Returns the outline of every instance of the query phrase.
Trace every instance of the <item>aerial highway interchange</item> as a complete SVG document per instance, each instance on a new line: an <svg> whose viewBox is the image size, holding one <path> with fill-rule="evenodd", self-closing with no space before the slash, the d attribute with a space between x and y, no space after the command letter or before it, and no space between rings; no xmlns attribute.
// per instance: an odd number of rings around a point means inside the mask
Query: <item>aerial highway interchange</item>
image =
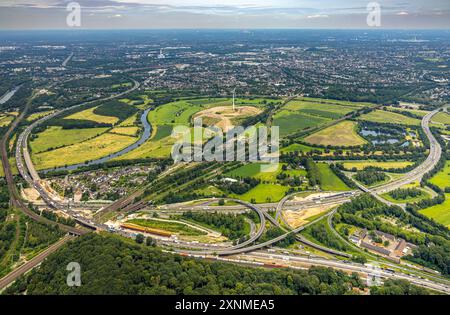
<svg viewBox="0 0 450 315"><path fill-rule="evenodd" d="M348 254L324 247L307 240L298 235L300 231L322 219L322 216L298 228L291 228L284 218L282 211L286 209L295 209L312 207L318 204L339 205L364 192L370 193L385 204L393 205L388 201L382 198L380 194L394 190L412 182L419 180L436 165L440 158L442 150L429 128L430 119L440 111L436 110L423 117L422 127L430 142L430 148L428 158L422 164L400 178L386 184L369 189L358 183L360 190L351 191L309 201L296 202L289 201L294 195L288 195L279 202L255 205L238 199L228 199L237 203L237 205L224 207L210 206L191 206L191 209L223 210L230 211L245 209L256 212L260 220L260 226L245 242L228 247L218 246L196 245L183 242L183 247L192 246L192 250L182 249L176 249L176 243L160 240L160 244L168 244L175 247L174 252L197 257L223 259L228 260L227 256L236 256L250 264L254 258L262 257L281 260L288 267L290 262L301 262L307 265L321 265L359 273L369 275L373 274L373 267L348 262L340 260L309 257L300 257L282 254L274 254L263 249L267 248L285 238L291 233L295 234L300 242L322 251L342 257L349 257ZM50 207L64 212L78 222L85 229L66 229L72 234L81 235L87 232L86 228L101 231L111 231L107 225L90 219L86 219L69 206L56 199L42 186L40 177L36 171L29 153L28 138L34 128L48 120L62 114L66 111L87 104L80 104L44 117L34 122L19 135L15 152L18 170L21 175L30 185L36 189L43 200ZM407 279L413 283L440 291L450 293L449 282L438 277L427 275L431 279L414 276L418 271L401 267L409 272L407 273L381 270L381 277L388 278ZM263 234L266 221L283 229L285 234L262 243L255 243ZM189 206L173 204L159 207L163 211L186 211ZM122 208L125 204L129 205L132 197L111 204L107 209ZM121 97L139 88L139 83L135 80L133 87L129 90L120 94L111 96L104 100ZM29 215L34 217L26 207L15 192L14 202ZM19 275L21 271L17 271L2 281L11 282ZM135 234L123 231L114 231L126 237L134 237ZM2 154L3 165L8 168L8 161L5 150ZM19 121L24 117L25 111L10 128L9 132L13 131ZM12 176L6 172L8 182L11 188L14 184ZM335 212L332 211L326 214L330 221ZM270 215L268 210L275 210L275 218ZM36 258L43 260L48 255L43 255ZM38 264L34 260L30 267ZM2 142L2 150L7 145ZM283 222L281 226L279 219Z"/></svg>

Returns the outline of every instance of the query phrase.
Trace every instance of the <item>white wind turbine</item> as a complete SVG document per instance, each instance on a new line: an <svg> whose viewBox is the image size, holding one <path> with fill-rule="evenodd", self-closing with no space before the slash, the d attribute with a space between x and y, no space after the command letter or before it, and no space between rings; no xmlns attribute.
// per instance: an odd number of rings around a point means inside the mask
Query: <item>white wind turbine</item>
<svg viewBox="0 0 450 315"><path fill-rule="evenodd" d="M233 111L235 111L235 101L236 87L233 91Z"/></svg>

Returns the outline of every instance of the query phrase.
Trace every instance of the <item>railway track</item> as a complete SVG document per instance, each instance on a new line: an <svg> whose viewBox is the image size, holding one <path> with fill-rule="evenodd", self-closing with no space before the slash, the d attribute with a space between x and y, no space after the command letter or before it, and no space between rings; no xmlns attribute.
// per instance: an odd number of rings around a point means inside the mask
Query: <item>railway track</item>
<svg viewBox="0 0 450 315"><path fill-rule="evenodd" d="M73 237L69 236L65 236L65 237L58 241L36 256L29 261L14 270L0 280L0 292L6 288L15 281L21 276L28 272L40 264L50 255L56 251L73 238Z"/></svg>
<svg viewBox="0 0 450 315"><path fill-rule="evenodd" d="M83 235L87 233L85 230L60 224L43 217L32 211L27 206L22 200L15 184L10 163L8 159L7 145L9 138L28 112L33 96L27 103L22 113L14 120L1 140L0 145L2 164L10 197L11 206L19 210L34 221L50 225L56 225L63 231L76 235Z"/></svg>

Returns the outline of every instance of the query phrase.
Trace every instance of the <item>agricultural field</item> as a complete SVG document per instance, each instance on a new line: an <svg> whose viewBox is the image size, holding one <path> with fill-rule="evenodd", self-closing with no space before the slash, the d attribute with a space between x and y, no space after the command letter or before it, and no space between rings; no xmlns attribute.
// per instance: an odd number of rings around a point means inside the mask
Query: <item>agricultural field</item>
<svg viewBox="0 0 450 315"><path fill-rule="evenodd" d="M135 98L132 99L126 98L118 100L129 105L135 106L140 109L144 109L148 107L149 104L153 103L153 100L148 97L150 96L143 94L145 95L139 95L137 99Z"/></svg>
<svg viewBox="0 0 450 315"><path fill-rule="evenodd" d="M168 158L171 153L172 147L178 139L170 137L166 137L162 139L157 141L149 140L134 150L112 160L128 160L150 158Z"/></svg>
<svg viewBox="0 0 450 315"><path fill-rule="evenodd" d="M380 110L376 110L366 114L359 117L360 120L363 120L378 123L388 123L404 125L410 125L419 126L421 122L420 120L399 114L387 111Z"/></svg>
<svg viewBox="0 0 450 315"><path fill-rule="evenodd" d="M433 219L437 222L442 224L450 228L450 194L446 193L448 194L445 194L445 202L442 204L436 205L432 207L421 210L419 212L424 215Z"/></svg>
<svg viewBox="0 0 450 315"><path fill-rule="evenodd" d="M289 170L283 171L283 173L291 177L300 176L307 176L307 171L303 169L297 169L295 170Z"/></svg>
<svg viewBox="0 0 450 315"><path fill-rule="evenodd" d="M260 173L261 168L261 164L257 163L249 163L240 167L225 174L223 176L235 178L254 177Z"/></svg>
<svg viewBox="0 0 450 315"><path fill-rule="evenodd" d="M30 122L32 122L39 119L51 114L55 112L52 110L48 110L50 111L46 111L34 113L27 117L26 120Z"/></svg>
<svg viewBox="0 0 450 315"><path fill-rule="evenodd" d="M305 98L292 101L285 105L279 112L274 115L273 126L280 126L280 135L285 136L307 130L325 124L349 114L360 109L365 106L373 106L373 104L365 103L356 103L341 101L314 99L312 98Z"/></svg>
<svg viewBox="0 0 450 315"><path fill-rule="evenodd" d="M322 148L318 148L310 146L305 145L303 144L295 143L280 149L280 152L284 154L288 153L299 152L303 152L305 153L310 152L314 150L318 150L323 152L325 150Z"/></svg>
<svg viewBox="0 0 450 315"><path fill-rule="evenodd" d="M283 137L313 128L331 121L330 119L299 113L294 112L282 109L281 111L274 115L272 126L279 126L280 130L280 136Z"/></svg>
<svg viewBox="0 0 450 315"><path fill-rule="evenodd" d="M355 102L338 100L328 99L314 98L306 97L302 97L301 100L318 103L339 105L342 106L349 106L355 108L370 107L372 107L376 104L365 102Z"/></svg>
<svg viewBox="0 0 450 315"><path fill-rule="evenodd" d="M351 190L342 180L338 178L335 174L330 168L328 164L324 163L317 163L318 169L319 167L320 175L321 189L325 191L347 191Z"/></svg>
<svg viewBox="0 0 450 315"><path fill-rule="evenodd" d="M246 193L242 195L233 195L233 197L249 202L262 203L273 202L277 202L281 200L289 189L290 187L277 184L258 184L258 185Z"/></svg>
<svg viewBox="0 0 450 315"><path fill-rule="evenodd" d="M432 118L432 122L440 124L449 125L450 125L450 114L442 112L441 112L439 113L438 113Z"/></svg>
<svg viewBox="0 0 450 315"><path fill-rule="evenodd" d="M14 120L14 116L1 114L0 117L0 127L4 127L9 126L10 123Z"/></svg>
<svg viewBox="0 0 450 315"><path fill-rule="evenodd" d="M159 125L191 125L193 115L205 109L214 107L219 103L216 101L210 102L199 100L192 101L186 100L181 100L183 101L172 102L156 108L155 110L149 112L148 119L152 124ZM227 104L231 106L231 103Z"/></svg>
<svg viewBox="0 0 450 315"><path fill-rule="evenodd" d="M98 115L93 112L100 106L96 107L90 108L73 114L64 118L64 119L85 120L96 122L98 123L115 124L119 121L119 118L112 116L108 116Z"/></svg>
<svg viewBox="0 0 450 315"><path fill-rule="evenodd" d="M95 137L106 132L109 128L97 128L75 129L64 129L58 126L49 126L46 130L42 132L37 134L37 138L33 139L30 143L30 147L33 154L37 154L48 150L54 148L58 148L64 146L72 145Z"/></svg>
<svg viewBox="0 0 450 315"><path fill-rule="evenodd" d="M90 160L98 159L119 151L132 144L137 141L137 138L129 136L108 133L104 133L98 137L58 149L33 155L32 158L37 170L47 169L55 167L80 163Z"/></svg>
<svg viewBox="0 0 450 315"><path fill-rule="evenodd" d="M195 193L199 195L210 196L216 196L220 197L220 196L224 195L224 192L218 188L212 185L209 185L209 186L199 189L192 191Z"/></svg>
<svg viewBox="0 0 450 315"><path fill-rule="evenodd" d="M119 160L145 158L164 158L170 156L173 144L176 142L176 139L171 137L173 127L177 125L192 126L192 118L198 113L215 107L220 108L231 105L233 100L221 98L219 99L214 98L212 99L206 99L182 100L166 104L158 107L154 110L150 111L148 115L148 121L152 124L153 134L149 141L145 143L138 148L118 158ZM255 108L269 102L274 102L274 100L258 99L249 100L245 99L236 99L236 106L248 105L254 105Z"/></svg>
<svg viewBox="0 0 450 315"><path fill-rule="evenodd" d="M419 211L423 214L450 228L450 194L446 192L445 197L445 201L443 204L437 205ZM433 177L429 181L433 184L438 186L443 189L450 186L450 161L447 161L444 169L439 172Z"/></svg>
<svg viewBox="0 0 450 315"><path fill-rule="evenodd" d="M283 171L282 169L283 163L278 164L277 168L271 169L267 172L262 172L261 169L262 163L248 163L223 175L227 177L237 178L241 178L250 177L261 180L263 182L277 183L277 176L282 173L283 173L292 177L297 176L306 176L306 171L301 169L297 170L287 170Z"/></svg>
<svg viewBox="0 0 450 315"><path fill-rule="evenodd" d="M153 141L157 141L170 136L172 132L173 126L169 125L155 125L153 129L154 133L151 139Z"/></svg>
<svg viewBox="0 0 450 315"><path fill-rule="evenodd" d="M428 112L423 110L415 109L411 109L401 108L393 107L389 106L391 107L387 107L387 110L394 110L404 112L408 112L418 116L423 117L427 114L428 114Z"/></svg>
<svg viewBox="0 0 450 315"><path fill-rule="evenodd" d="M325 146L356 146L365 144L367 141L360 136L357 132L357 123L352 121L342 121L342 122L319 131L305 138L304 137L304 141L310 144Z"/></svg>
<svg viewBox="0 0 450 315"><path fill-rule="evenodd" d="M119 124L118 127L126 127L133 126L137 123L138 119L138 114L136 114L134 115L129 117Z"/></svg>
<svg viewBox="0 0 450 315"><path fill-rule="evenodd" d="M138 127L134 126L132 127L116 127L110 130L109 132L112 133L124 135L136 137L138 135L139 129Z"/></svg>
<svg viewBox="0 0 450 315"><path fill-rule="evenodd" d="M306 177L306 170L287 170L283 171L282 168L283 164L281 162L276 169L270 172L261 172L261 163L250 163L242 166L223 175L226 177L239 178L251 177L252 178L258 179L262 182L246 193L241 195L233 195L233 197L250 202L253 200L257 203L277 202L283 198L291 186L283 185L278 183L277 176L282 173L291 177L300 176Z"/></svg>
<svg viewBox="0 0 450 315"><path fill-rule="evenodd" d="M413 162L407 161L395 161L381 162L372 160L368 160L366 161L350 161L343 163L344 168L349 170L353 168L355 168L358 170L362 170L365 168L370 166L384 168L382 169L400 168L404 168L414 164Z"/></svg>
<svg viewBox="0 0 450 315"><path fill-rule="evenodd" d="M282 108L285 110L293 111L315 116L319 116L325 118L332 119L336 119L340 118L353 111L360 109L360 107L348 104L343 106L335 103L325 103L318 101L295 100L290 102Z"/></svg>
<svg viewBox="0 0 450 315"><path fill-rule="evenodd" d="M441 189L445 189L445 187L450 187L450 162L449 159L446 163L445 167L429 180L432 184L439 186Z"/></svg>

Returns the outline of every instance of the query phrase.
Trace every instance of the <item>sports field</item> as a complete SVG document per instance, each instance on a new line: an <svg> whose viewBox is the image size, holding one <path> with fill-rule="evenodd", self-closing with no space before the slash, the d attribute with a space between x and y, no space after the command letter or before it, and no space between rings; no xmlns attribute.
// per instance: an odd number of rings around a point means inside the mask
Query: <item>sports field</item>
<svg viewBox="0 0 450 315"><path fill-rule="evenodd" d="M80 163L90 160L95 160L119 151L132 144L137 141L137 138L129 136L114 134L110 133L106 133L95 138L58 149L33 155L32 158L37 170L47 169L55 167Z"/></svg>
<svg viewBox="0 0 450 315"><path fill-rule="evenodd" d="M349 170L353 168L356 168L357 170L361 170L365 168L370 166L384 168L382 169L400 168L404 168L413 164L413 162L407 161L396 161L380 162L372 160L367 160L369 161L351 161L343 163L344 167Z"/></svg>
<svg viewBox="0 0 450 315"><path fill-rule="evenodd" d="M30 142L30 146L33 154L35 154L54 148L71 145L77 143L90 139L99 135L106 132L107 128L97 128L75 129L64 129L58 126L50 126L44 131L38 134L36 138Z"/></svg>
<svg viewBox="0 0 450 315"><path fill-rule="evenodd" d="M419 126L421 122L420 120L399 114L387 111L380 110L376 110L364 115L363 115L358 119L368 121L379 123L388 123L406 125L412 125Z"/></svg>
<svg viewBox="0 0 450 315"><path fill-rule="evenodd" d="M320 173L321 189L325 191L349 191L350 189L342 180L338 178L335 174L330 168L328 164L324 163L317 163Z"/></svg>
<svg viewBox="0 0 450 315"><path fill-rule="evenodd" d="M94 113L95 109L99 107L94 107L76 113L66 117L63 118L65 119L86 120L100 123L115 124L119 121L119 117L108 116L98 115Z"/></svg>
<svg viewBox="0 0 450 315"><path fill-rule="evenodd" d="M324 146L332 145L330 146L356 146L365 144L366 140L359 136L356 130L357 123L352 121L342 121L342 122L319 131L303 139L308 143Z"/></svg>

